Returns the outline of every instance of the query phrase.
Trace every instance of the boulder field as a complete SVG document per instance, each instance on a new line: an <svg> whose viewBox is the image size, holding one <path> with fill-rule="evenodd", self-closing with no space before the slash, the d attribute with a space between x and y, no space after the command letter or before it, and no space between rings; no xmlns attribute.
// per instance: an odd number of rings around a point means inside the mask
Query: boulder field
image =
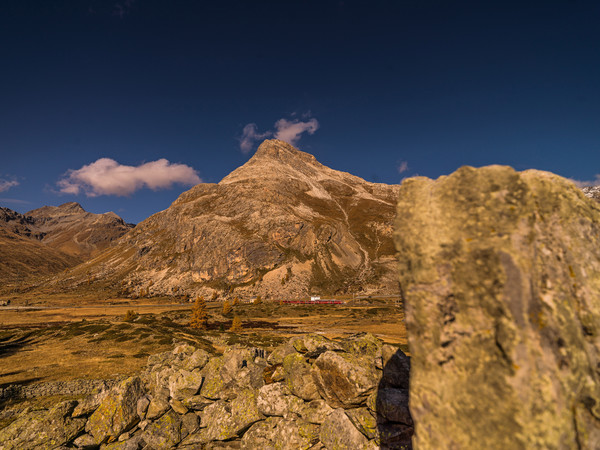
<svg viewBox="0 0 600 450"><path fill-rule="evenodd" d="M42 449L69 448L92 449L193 449L216 448L241 449L346 449L409 448L413 427L408 407L409 358L394 346L384 344L372 335L360 334L336 342L315 334L295 337L268 354L263 349L234 346L226 348L222 355L213 356L186 343L179 344L171 351L149 357L147 368L138 376L128 378L109 388L79 400L64 401L49 409L23 411L16 420L0 431L0 448L4 450L31 448Z"/></svg>

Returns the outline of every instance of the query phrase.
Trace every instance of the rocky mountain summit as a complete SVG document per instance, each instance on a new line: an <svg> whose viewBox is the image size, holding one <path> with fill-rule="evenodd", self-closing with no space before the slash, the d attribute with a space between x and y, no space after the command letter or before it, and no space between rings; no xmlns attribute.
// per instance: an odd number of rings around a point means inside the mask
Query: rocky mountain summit
<svg viewBox="0 0 600 450"><path fill-rule="evenodd" d="M0 280L25 279L30 276L40 276L52 274L76 265L110 246L111 243L131 229L133 225L125 223L120 217L113 213L97 214L86 212L78 203L70 202L57 207L47 206L21 214L6 208L0 208L0 266Z"/></svg>
<svg viewBox="0 0 600 450"><path fill-rule="evenodd" d="M72 283L82 283L82 273L91 273L95 278L125 284L131 294L147 289L152 294L171 294L175 292L207 295L214 291L235 291L251 294L293 296L307 295L311 292L337 293L376 289L381 292L397 292L392 228L398 187L368 182L358 177L323 166L311 155L300 151L283 141L266 140L247 163L234 171L217 184L199 184L183 194L166 210L153 215L118 241L117 245L87 263L71 275Z"/></svg>
<svg viewBox="0 0 600 450"><path fill-rule="evenodd" d="M504 449L509 448L600 449L600 205L586 197L572 182L550 173L532 170L519 173L508 167L492 166L478 169L464 167L452 174L434 181L423 177L406 180L401 187L395 238L399 254L401 286L405 295L406 324L411 358L410 408L415 424L414 444L420 449L469 448Z"/></svg>
<svg viewBox="0 0 600 450"><path fill-rule="evenodd" d="M245 449L348 449L409 448L413 425L408 408L408 386L409 360L401 351L365 333L334 342L318 335L297 336L268 354L264 349L234 346L226 348L222 355L214 356L183 342L171 351L149 357L146 371L81 400L66 401L46 410L21 411L11 424L0 430L0 448L7 450L26 448L137 449L187 449L212 448Z"/></svg>

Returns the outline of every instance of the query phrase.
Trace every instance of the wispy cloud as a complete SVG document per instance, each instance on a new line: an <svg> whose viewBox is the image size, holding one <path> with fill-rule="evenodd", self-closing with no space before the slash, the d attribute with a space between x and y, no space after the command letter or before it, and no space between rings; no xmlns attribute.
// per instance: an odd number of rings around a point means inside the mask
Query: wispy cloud
<svg viewBox="0 0 600 450"><path fill-rule="evenodd" d="M0 192L4 192L15 186L19 185L19 182L15 180L12 180L0 179Z"/></svg>
<svg viewBox="0 0 600 450"><path fill-rule="evenodd" d="M600 174L596 174L595 176L595 180L591 181L585 181L570 179L573 182L580 188L588 186L600 186Z"/></svg>
<svg viewBox="0 0 600 450"><path fill-rule="evenodd" d="M406 161L400 161L397 167L397 170L399 174L401 174L408 171L409 169L408 162Z"/></svg>
<svg viewBox="0 0 600 450"><path fill-rule="evenodd" d="M300 138L302 134L306 132L311 135L315 133L319 127L318 121L314 118L304 122L297 120L288 121L288 120L282 118L275 123L276 132L274 133L275 138L282 140L291 144L295 144Z"/></svg>
<svg viewBox="0 0 600 450"><path fill-rule="evenodd" d="M118 17L122 20L126 15L130 13L132 7L135 2L135 0L126 0L119 2L115 3L113 10L113 15Z"/></svg>
<svg viewBox="0 0 600 450"><path fill-rule="evenodd" d="M148 188L155 190L171 188L174 184L193 185L200 183L201 179L193 168L184 164L172 163L165 159L145 163L138 166L123 165L110 158L102 158L76 170L69 170L57 184L61 193L77 195L83 193L89 197L94 197L102 195L108 195L127 196L142 188Z"/></svg>
<svg viewBox="0 0 600 450"><path fill-rule="evenodd" d="M257 129L257 125L253 123L250 123L243 127L242 136L240 139L240 148L243 153L248 153L256 141L263 139L272 135L272 131L267 131L263 133L258 133Z"/></svg>
<svg viewBox="0 0 600 450"><path fill-rule="evenodd" d="M240 148L243 153L248 153L257 141L264 139L271 136L294 145L299 141L303 133L313 134L319 129L319 122L314 118L307 118L310 113L306 113L301 116L307 120L303 121L295 118L291 120L282 118L275 122L274 126L274 130L268 130L262 133L258 132L257 124L251 123L243 127L242 136L240 139ZM291 114L292 117L297 116L296 112Z"/></svg>

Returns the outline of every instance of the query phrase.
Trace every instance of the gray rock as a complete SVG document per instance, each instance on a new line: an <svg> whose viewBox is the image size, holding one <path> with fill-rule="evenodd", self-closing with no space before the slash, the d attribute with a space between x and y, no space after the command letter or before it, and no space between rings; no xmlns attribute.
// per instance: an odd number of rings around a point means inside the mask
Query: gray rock
<svg viewBox="0 0 600 450"><path fill-rule="evenodd" d="M184 435L186 436L195 432L199 427L200 422L197 414L190 412L182 416L182 436Z"/></svg>
<svg viewBox="0 0 600 450"><path fill-rule="evenodd" d="M284 383L273 383L262 387L258 392L257 401L257 409L263 414L269 416L282 416L289 412L299 412L305 403L302 400L292 395L289 389Z"/></svg>
<svg viewBox="0 0 600 450"><path fill-rule="evenodd" d="M362 433L369 439L375 439L378 435L378 426L376 417L372 414L369 411L366 407L358 408L346 410L346 414L356 428Z"/></svg>
<svg viewBox="0 0 600 450"><path fill-rule="evenodd" d="M174 399L179 400L196 395L200 389L203 381L203 377L199 370L195 369L191 372L181 368L180 370L170 375L168 382L168 387L170 392L170 396Z"/></svg>
<svg viewBox="0 0 600 450"><path fill-rule="evenodd" d="M70 442L84 430L86 420L81 418L70 418L76 404L75 400L60 403L49 410L30 411L22 415L9 425L0 430L0 442L2 450L19 450L27 448L44 449L53 449Z"/></svg>
<svg viewBox="0 0 600 450"><path fill-rule="evenodd" d="M264 418L258 410L256 403L256 395L254 390L246 389L239 392L237 397L229 402L220 400L206 407L201 414L201 427L206 427L201 429L196 433L192 434L184 440L184 444L190 444L194 443L201 444L207 443L211 441L219 441L228 440L237 436L251 425L256 422Z"/></svg>
<svg viewBox="0 0 600 450"><path fill-rule="evenodd" d="M78 448L80 449L89 450L94 449L98 447L95 440L92 435L86 434L84 434L79 436L74 440L73 441L73 445Z"/></svg>
<svg viewBox="0 0 600 450"><path fill-rule="evenodd" d="M405 296L406 321L411 357L410 399L415 428L415 447L421 449L468 448L476 441L478 448L569 448L600 449L600 281L600 213L598 203L586 198L573 183L550 173L532 170L519 173L508 167L491 166L480 168L465 167L435 181L420 177L405 180L401 187L395 236L400 265L400 283Z"/></svg>
<svg viewBox="0 0 600 450"><path fill-rule="evenodd" d="M327 449L346 450L354 450L375 448L374 443L370 443L368 439L353 425L351 421L345 413L343 409L339 408L332 412L321 426L320 433L320 441L324 444Z"/></svg>
<svg viewBox="0 0 600 450"><path fill-rule="evenodd" d="M181 433L182 423L181 418L173 411L169 411L147 426L143 434L143 440L153 448L160 449L173 447L180 442L182 437Z"/></svg>
<svg viewBox="0 0 600 450"><path fill-rule="evenodd" d="M85 416L91 413L97 409L106 396L110 390L106 390L94 395L87 396L83 399L79 400L77 406L73 409L72 417L78 417Z"/></svg>
<svg viewBox="0 0 600 450"><path fill-rule="evenodd" d="M220 399L225 388L225 383L221 375L221 370L223 366L223 357L214 357L209 360L206 366L202 369L202 373L204 380L199 393L206 398L213 400Z"/></svg>
<svg viewBox="0 0 600 450"><path fill-rule="evenodd" d="M309 401L314 400L319 398L319 393L311 375L310 366L305 360L303 356L297 353L288 355L284 358L283 365L287 386L293 394L305 400Z"/></svg>
<svg viewBox="0 0 600 450"><path fill-rule="evenodd" d="M98 444L107 442L109 439L116 440L120 434L127 431L140 421L137 412L137 402L144 394L143 386L139 377L132 377L127 379L112 389L109 394L102 402L96 411L91 415L86 424L85 430L93 436Z"/></svg>
<svg viewBox="0 0 600 450"><path fill-rule="evenodd" d="M242 449L252 450L257 449L265 450L291 449L308 449L318 442L318 426L306 422L301 420L293 420L276 417L270 417L265 420L254 424L244 435L242 439Z"/></svg>
<svg viewBox="0 0 600 450"><path fill-rule="evenodd" d="M264 385L263 372L267 364L256 364L255 349L233 347L228 349L224 352L223 359L223 365L220 371L222 379L226 386L238 388L249 388L258 389Z"/></svg>
<svg viewBox="0 0 600 450"><path fill-rule="evenodd" d="M188 409L184 406L182 402L176 399L170 399L169 403L172 409L177 413L183 415L187 413Z"/></svg>
<svg viewBox="0 0 600 450"><path fill-rule="evenodd" d="M138 401L136 407L138 416L139 416L142 421L144 419L150 403L150 400L147 395L143 395Z"/></svg>
<svg viewBox="0 0 600 450"><path fill-rule="evenodd" d="M146 445L145 440L144 442L140 434L135 436L131 437L126 440L119 440L119 441L107 444L103 444L100 446L100 450L132 450L149 449Z"/></svg>
<svg viewBox="0 0 600 450"><path fill-rule="evenodd" d="M308 353L314 353L320 351L322 352L328 350L339 351L343 350L341 345L319 334L316 334L311 334L303 335L302 340L303 346Z"/></svg>
<svg viewBox="0 0 600 450"><path fill-rule="evenodd" d="M146 412L146 418L151 420L155 419L163 414L170 408L170 404L168 399L169 395L169 391L166 389L162 389L154 393L153 397L150 402Z"/></svg>
<svg viewBox="0 0 600 450"><path fill-rule="evenodd" d="M360 406L375 389L379 380L379 375L374 365L374 359L369 359L353 354L327 351L317 358L312 367L312 375L321 397L325 399L329 405L335 408L341 406L346 408Z"/></svg>
<svg viewBox="0 0 600 450"><path fill-rule="evenodd" d="M410 365L410 359L399 349L393 346L385 344L382 348L383 375L382 380L382 385L389 387L394 387L404 389L409 389Z"/></svg>
<svg viewBox="0 0 600 450"><path fill-rule="evenodd" d="M182 403L186 408L199 411L204 409L204 408L212 403L212 400L208 400L208 399L201 395L197 395L195 396L189 397L182 400Z"/></svg>
<svg viewBox="0 0 600 450"><path fill-rule="evenodd" d="M409 394L408 390L391 388L381 388L377 390L376 408L376 412L387 421L401 423L411 426L413 424L409 408Z"/></svg>
<svg viewBox="0 0 600 450"><path fill-rule="evenodd" d="M375 441L379 443L382 449L404 449L408 450L412 448L412 437L414 433L413 427L404 424L388 423L378 423L378 433Z"/></svg>
<svg viewBox="0 0 600 450"><path fill-rule="evenodd" d="M363 356L368 358L374 362L376 356L381 352L382 346L382 341L369 333L359 333L344 339L340 343L341 347L348 352L359 356Z"/></svg>
<svg viewBox="0 0 600 450"><path fill-rule="evenodd" d="M303 404L302 408L300 409L299 414L303 419L311 423L318 424L322 424L326 418L333 410L325 401L321 399L317 399Z"/></svg>
<svg viewBox="0 0 600 450"><path fill-rule="evenodd" d="M268 356L267 361L270 365L282 364L285 357L290 354L297 353L294 347L288 343L285 343L275 348L272 353Z"/></svg>

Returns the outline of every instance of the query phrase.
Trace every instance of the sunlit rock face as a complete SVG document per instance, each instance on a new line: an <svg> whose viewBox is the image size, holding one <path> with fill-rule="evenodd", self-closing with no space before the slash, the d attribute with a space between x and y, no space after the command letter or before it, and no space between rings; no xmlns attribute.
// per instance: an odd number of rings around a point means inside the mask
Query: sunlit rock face
<svg viewBox="0 0 600 450"><path fill-rule="evenodd" d="M461 448L600 448L600 205L583 194L574 184L551 173L531 170L519 173L508 167L492 166L478 169L466 166L436 181L421 177L405 180L400 189L395 239L399 253L400 279L406 302L406 322L411 356L410 407L415 424L414 447L421 449Z"/></svg>
<svg viewBox="0 0 600 450"><path fill-rule="evenodd" d="M169 208L150 217L121 239L118 244L87 264L80 273L90 272L95 278L122 283L132 295L147 287L150 294L171 294L184 292L190 295L210 295L212 291L225 292L235 288L240 295L291 296L307 295L312 291L318 293L356 292L370 288L389 293L397 292L397 283L392 233L398 187L368 182L350 174L333 170L319 163L314 157L278 140L268 140L261 144L256 153L248 162L228 175L219 184L199 184L181 195ZM73 283L83 281L74 274Z"/></svg>

